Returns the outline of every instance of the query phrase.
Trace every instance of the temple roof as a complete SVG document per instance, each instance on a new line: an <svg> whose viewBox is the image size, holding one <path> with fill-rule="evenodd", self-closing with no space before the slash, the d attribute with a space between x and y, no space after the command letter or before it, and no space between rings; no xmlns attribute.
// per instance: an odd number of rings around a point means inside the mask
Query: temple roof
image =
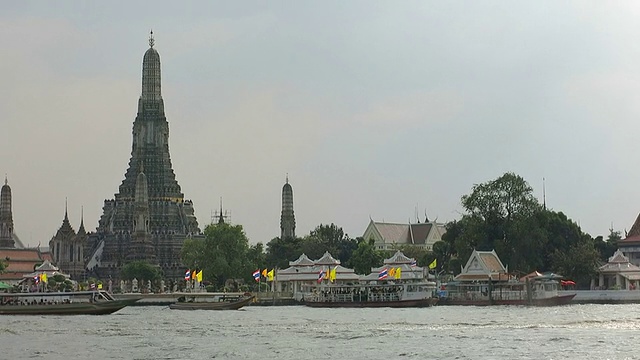
<svg viewBox="0 0 640 360"><path fill-rule="evenodd" d="M59 268L50 263L49 260L45 260L42 264L35 269L37 271L59 271Z"/></svg>
<svg viewBox="0 0 640 360"><path fill-rule="evenodd" d="M474 250L465 266L460 274L455 277L455 280L466 281L481 280L485 280L490 277L495 280L508 280L509 278L505 267L494 250L490 251L480 251Z"/></svg>
<svg viewBox="0 0 640 360"><path fill-rule="evenodd" d="M430 234L434 231L439 231L440 234L446 232L446 228L435 222L409 224L411 223L396 223L376 222L371 220L369 227L373 226L375 230L386 243L395 242L393 243L403 244L422 245L426 244ZM434 237L439 239L439 236Z"/></svg>
<svg viewBox="0 0 640 360"><path fill-rule="evenodd" d="M6 262L8 266L2 274L0 274L0 279L4 280L17 281L21 280L26 273L33 272L35 266L43 262L45 255L38 250L40 249L18 249L14 248L12 249L0 249L0 259Z"/></svg>
<svg viewBox="0 0 640 360"><path fill-rule="evenodd" d="M289 264L291 266L312 266L316 263L310 259L303 252L298 259L294 261L290 261Z"/></svg>
<svg viewBox="0 0 640 360"><path fill-rule="evenodd" d="M372 268L370 274L361 277L361 281L377 281L379 273L386 268L388 271L390 268L401 269L401 274L400 280L420 280L425 279L425 275L423 267L413 267L409 264L404 263L402 264L398 264L395 266L391 266L389 264L379 267ZM384 281L395 280L393 276L390 276Z"/></svg>
<svg viewBox="0 0 640 360"><path fill-rule="evenodd" d="M628 272L640 272L640 267L637 266L629 262L629 259L624 255L619 248L609 259L607 263L599 267L599 272L611 273Z"/></svg>
<svg viewBox="0 0 640 360"><path fill-rule="evenodd" d="M396 253L390 258L384 260L384 264L387 264L391 265L396 264L410 264L416 259L409 258L400 251L396 251Z"/></svg>
<svg viewBox="0 0 640 360"><path fill-rule="evenodd" d="M68 213L65 207L65 216L62 223L61 227L58 230L54 238L59 240L68 239L76 235L76 234L74 230L70 224L68 217Z"/></svg>
<svg viewBox="0 0 640 360"><path fill-rule="evenodd" d="M314 262L317 265L335 265L340 264L340 260L335 259L327 250L322 257Z"/></svg>
<svg viewBox="0 0 640 360"><path fill-rule="evenodd" d="M629 238L636 237L640 236L640 214L639 214L631 228L627 234L625 238Z"/></svg>

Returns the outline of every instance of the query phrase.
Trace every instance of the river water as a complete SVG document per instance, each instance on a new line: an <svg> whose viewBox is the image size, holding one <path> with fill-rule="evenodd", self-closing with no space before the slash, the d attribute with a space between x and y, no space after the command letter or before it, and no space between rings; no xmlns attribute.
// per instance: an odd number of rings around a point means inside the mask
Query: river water
<svg viewBox="0 0 640 360"><path fill-rule="evenodd" d="M319 309L300 306L272 307L246 307L238 311L179 311L157 306L125 308L114 314L102 316L0 316L0 359L299 359L593 359L640 359L640 352L634 349L640 338L640 305L569 305L549 308L519 307L456 307L439 306L416 309Z"/></svg>

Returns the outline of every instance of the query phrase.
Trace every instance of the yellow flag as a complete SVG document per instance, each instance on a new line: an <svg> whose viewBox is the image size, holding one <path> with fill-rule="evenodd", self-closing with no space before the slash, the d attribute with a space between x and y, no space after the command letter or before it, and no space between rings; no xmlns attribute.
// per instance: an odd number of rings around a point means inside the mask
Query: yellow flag
<svg viewBox="0 0 640 360"><path fill-rule="evenodd" d="M102 283L98 283L97 287L99 290L102 289L103 286Z"/></svg>
<svg viewBox="0 0 640 360"><path fill-rule="evenodd" d="M388 272L388 275L392 277L394 277L396 272L396 268L390 268Z"/></svg>
<svg viewBox="0 0 640 360"><path fill-rule="evenodd" d="M274 269L270 270L267 274L267 280L269 281L273 281L274 277L274 270L276 269Z"/></svg>
<svg viewBox="0 0 640 360"><path fill-rule="evenodd" d="M336 271L337 267L334 267L330 272L329 280L332 282L336 280Z"/></svg>
<svg viewBox="0 0 640 360"><path fill-rule="evenodd" d="M202 270L200 270L197 274L196 276L196 280L199 282L202 282L203 278Z"/></svg>
<svg viewBox="0 0 640 360"><path fill-rule="evenodd" d="M267 268L266 268L262 271L261 275L262 273L262 276L266 278L267 276Z"/></svg>
<svg viewBox="0 0 640 360"><path fill-rule="evenodd" d="M429 269L433 269L437 267L437 259L434 259L428 266Z"/></svg>
<svg viewBox="0 0 640 360"><path fill-rule="evenodd" d="M395 279L401 279L401 269L402 268L398 267L395 272Z"/></svg>
<svg viewBox="0 0 640 360"><path fill-rule="evenodd" d="M44 274L41 274L41 281L47 283L48 280L47 277L46 273L42 273Z"/></svg>

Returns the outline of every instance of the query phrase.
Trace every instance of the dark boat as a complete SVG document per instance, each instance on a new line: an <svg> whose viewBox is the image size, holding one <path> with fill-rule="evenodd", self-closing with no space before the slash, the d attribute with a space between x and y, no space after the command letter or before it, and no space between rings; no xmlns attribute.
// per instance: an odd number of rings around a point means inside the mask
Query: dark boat
<svg viewBox="0 0 640 360"><path fill-rule="evenodd" d="M237 310L249 304L254 300L255 296L249 294L240 296L218 295L213 296L207 293L194 293L190 294L187 294L178 298L178 302L169 305L169 309L182 310Z"/></svg>
<svg viewBox="0 0 640 360"><path fill-rule="evenodd" d="M106 291L98 290L95 291L61 292L43 293L0 293L0 315L101 315L113 313L137 301L141 298L137 298L122 300L116 300Z"/></svg>
<svg viewBox="0 0 640 360"><path fill-rule="evenodd" d="M424 283L410 283L388 284L379 285L375 284L333 285L320 285L314 288L314 291L310 297L304 299L304 304L309 307L332 308L370 308L387 307L396 308L429 307L434 305L438 302L438 298L434 297L435 289L435 283L431 282Z"/></svg>

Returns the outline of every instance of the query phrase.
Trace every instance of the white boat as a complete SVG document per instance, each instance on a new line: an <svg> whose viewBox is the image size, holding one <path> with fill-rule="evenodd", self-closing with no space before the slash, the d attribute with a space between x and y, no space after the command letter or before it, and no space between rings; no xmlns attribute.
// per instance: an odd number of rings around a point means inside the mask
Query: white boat
<svg viewBox="0 0 640 360"><path fill-rule="evenodd" d="M304 298L304 305L312 307L343 307L347 308L362 307L427 307L435 305L439 299L435 296L436 284L433 282L423 282L421 283L372 284L334 285L336 284L323 284L316 286L310 296Z"/></svg>

